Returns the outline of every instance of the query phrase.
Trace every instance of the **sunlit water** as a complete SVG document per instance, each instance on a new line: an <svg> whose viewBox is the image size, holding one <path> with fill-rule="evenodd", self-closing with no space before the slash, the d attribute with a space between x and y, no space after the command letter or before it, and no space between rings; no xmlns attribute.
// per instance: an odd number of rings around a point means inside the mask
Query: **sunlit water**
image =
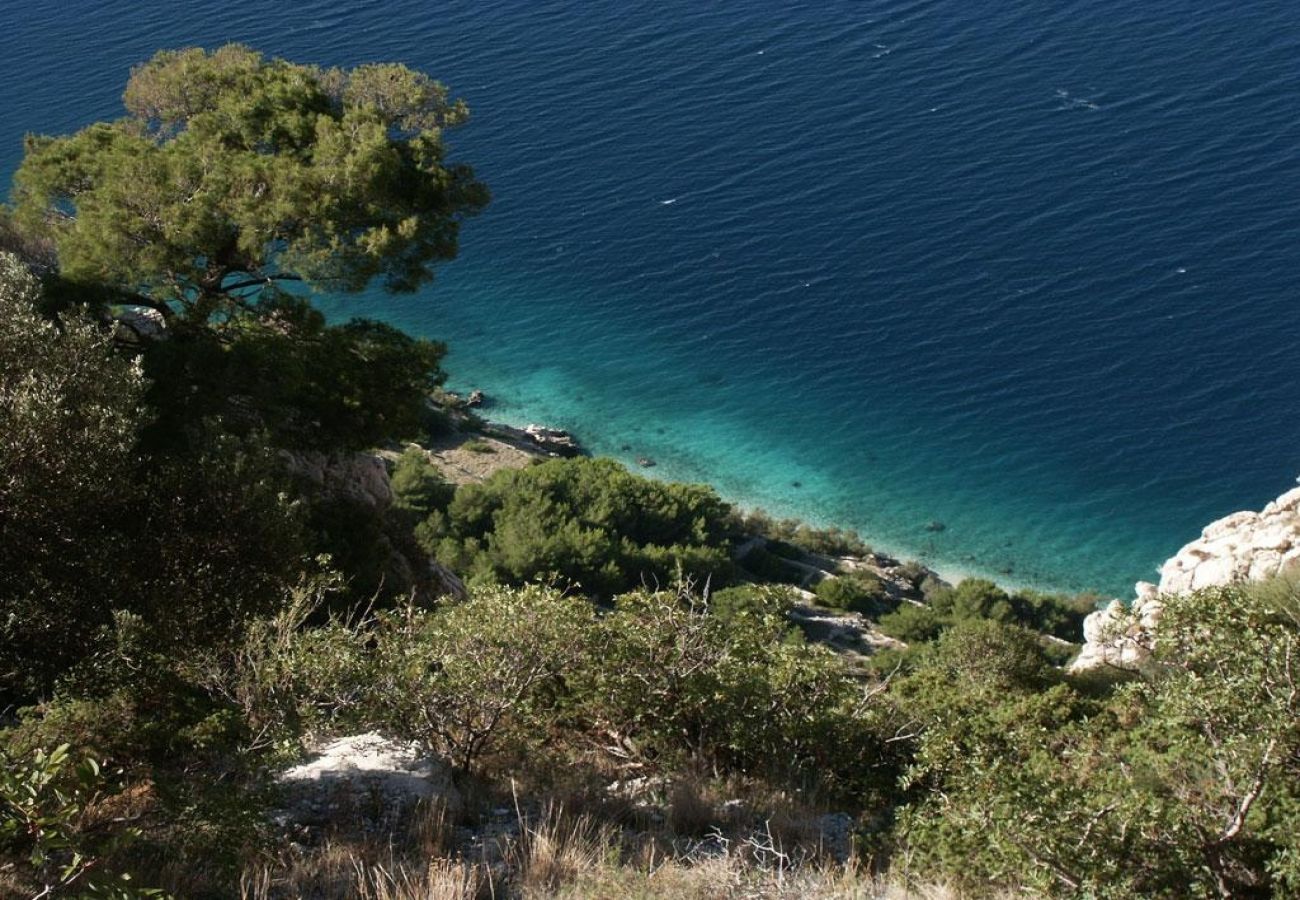
<svg viewBox="0 0 1300 900"><path fill-rule="evenodd" d="M1296 279L1300 224L1300 21L1292 4L1071 0L701 4L421 3L77 2L6 5L0 44L0 172L18 165L23 131L64 132L115 114L129 66L160 48L238 40L296 60L335 64L397 59L435 74L471 103L475 120L453 136L456 157L473 162L496 196L491 209L464 230L461 256L420 296L324 299L334 313L376 315L449 343L453 387L485 389L499 419L567 426L597 453L656 460L655 476L707 481L743 504L857 528L880 546L942 566L1050 588L1124 593L1213 518L1272 498L1300 473Z"/></svg>

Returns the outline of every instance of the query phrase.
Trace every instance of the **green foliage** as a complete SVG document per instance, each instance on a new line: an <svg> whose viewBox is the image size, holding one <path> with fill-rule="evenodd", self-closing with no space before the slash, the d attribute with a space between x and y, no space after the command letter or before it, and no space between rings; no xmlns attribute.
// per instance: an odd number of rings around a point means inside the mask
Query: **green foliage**
<svg viewBox="0 0 1300 900"><path fill-rule="evenodd" d="M862 558L872 555L872 548L864 542L856 531L834 527L819 529L793 519L775 520L763 510L755 510L741 517L738 528L746 532L758 534L775 541L781 541L792 544L805 551L834 558L849 556Z"/></svg>
<svg viewBox="0 0 1300 900"><path fill-rule="evenodd" d="M409 608L380 615L374 633L373 703L389 727L449 757L463 771L469 771L508 734L524 745L543 740L555 715L555 692L563 687L561 680L589 650L586 641L593 611L586 601L535 586L515 590L495 587L476 590L467 601L429 613Z"/></svg>
<svg viewBox="0 0 1300 900"><path fill-rule="evenodd" d="M588 659L574 680L581 713L597 732L616 736L624 748L642 758L669 764L687 759L706 760L724 769L764 775L784 780L816 782L837 791L875 779L881 744L867 717L869 694L838 657L824 648L789 639L790 630L779 605L754 605L722 617L710 613L709 606L688 592L640 592L619 596L614 612L599 619L593 643L600 655Z"/></svg>
<svg viewBox="0 0 1300 900"><path fill-rule="evenodd" d="M445 513L436 512L417 531L424 547L453 570L517 585L540 578L557 577L592 594L605 597L644 583L670 583L680 571L700 581L724 582L730 574L727 534L729 507L709 488L697 485L667 484L632 475L611 459L554 460L521 470L498 470L485 483L460 486Z"/></svg>
<svg viewBox="0 0 1300 900"><path fill-rule="evenodd" d="M879 579L868 573L852 573L840 576L826 578L815 585L814 592L821 603L832 608L843 609L872 614L888 608L890 604L890 596Z"/></svg>
<svg viewBox="0 0 1300 900"><path fill-rule="evenodd" d="M911 603L903 603L896 610L881 617L878 624L883 632L909 644L935 640L943 630L944 623L940 616L930 607Z"/></svg>
<svg viewBox="0 0 1300 900"><path fill-rule="evenodd" d="M307 626L342 588L335 577L308 578L291 590L289 601L276 614L250 622L239 644L213 649L196 657L190 676L213 697L237 710L248 735L255 736L257 745L273 750L296 747L301 736L373 724L366 716L372 670L365 627L335 616L314 627Z"/></svg>
<svg viewBox="0 0 1300 900"><path fill-rule="evenodd" d="M991 621L1006 624L1019 624L1034 631L1074 642L1082 640L1082 619L1095 608L1096 598L1088 594L1073 598L1027 591L1007 592L992 582L982 579L965 579L955 588L940 586L926 591L927 607L905 605L880 619L880 626L887 634L909 643L934 640L945 629L961 622Z"/></svg>
<svg viewBox="0 0 1300 900"><path fill-rule="evenodd" d="M1018 689L1029 691L1041 690L1058 680L1036 634L1025 628L986 619L961 621L943 632L935 644L927 666L942 672L951 681L987 686L995 690Z"/></svg>
<svg viewBox="0 0 1300 900"><path fill-rule="evenodd" d="M808 576L805 572L790 564L781 556L769 550L764 543L759 543L750 548L739 561L746 571L759 580L801 586Z"/></svg>
<svg viewBox="0 0 1300 900"><path fill-rule="evenodd" d="M774 585L743 584L711 592L708 597L708 611L714 616L725 620L744 619L757 616L760 620L770 616L784 617L794 604L794 594L787 589ZM796 630L790 630L790 638L797 639L799 634Z"/></svg>
<svg viewBox="0 0 1300 900"><path fill-rule="evenodd" d="M1015 614L1008 594L992 582L982 579L965 579L955 589L936 591L927 597L927 601L938 615L955 621L989 619L1007 624L1015 619Z"/></svg>
<svg viewBox="0 0 1300 900"><path fill-rule="evenodd" d="M1147 678L1117 688L1109 698L1087 699L1062 684L1044 691L1029 662L1030 643L989 651L987 639L954 652L946 633L932 665L917 672L903 692L933 709L909 782L922 798L903 814L903 830L913 863L936 868L969 885L1027 886L1054 893L1105 897L1290 895L1297 887L1300 756L1300 709L1294 673L1300 663L1300 597L1289 583L1260 587L1231 586L1168 599L1157 637L1156 662ZM988 678L989 655L1001 655L994 671L1023 676Z"/></svg>
<svg viewBox="0 0 1300 900"><path fill-rule="evenodd" d="M54 261L51 248L40 243L28 240L14 224L10 210L0 204L0 255L11 255L28 266L44 268L52 266Z"/></svg>
<svg viewBox="0 0 1300 900"><path fill-rule="evenodd" d="M445 509L450 503L455 493L455 488L444 480L437 468L429 461L427 453L423 449L413 446L404 451L395 464L390 480L393 497L392 509L412 527L425 519L434 511Z"/></svg>
<svg viewBox="0 0 1300 900"><path fill-rule="evenodd" d="M75 281L107 281L144 294L160 307L175 305L195 324L237 315L257 293L281 281L298 280L330 291L358 291L378 277L389 290L411 291L431 278L431 264L454 257L460 223L484 206L488 194L467 166L447 163L441 132L466 120L467 109L436 82L399 64L368 64L349 70L330 70L267 59L245 47L232 44L211 52L198 49L162 52L132 72L124 97L127 117L114 123L97 123L67 138L31 137L16 179L17 221L29 234L47 236L57 245L62 274Z"/></svg>
<svg viewBox="0 0 1300 900"><path fill-rule="evenodd" d="M915 589L921 589L929 574L928 570L916 560L909 560L901 564L896 570L896 574L911 585Z"/></svg>
<svg viewBox="0 0 1300 900"><path fill-rule="evenodd" d="M88 807L99 798L106 782L99 762L88 756L76 761L67 743L47 752L39 747L24 758L13 758L0 747L0 852L22 860L24 874L37 890L37 896L89 896L125 899L160 896L160 891L133 888L127 874L112 875L102 870L103 857L136 835L131 831L115 831L110 838L85 827Z"/></svg>
<svg viewBox="0 0 1300 900"><path fill-rule="evenodd" d="M279 602L285 580L302 562L298 513L283 495L281 464L258 448L215 434L199 454L185 458L148 458L136 449L146 419L140 404L146 385L138 365L115 354L109 336L71 313L57 327L33 312L38 286L12 257L0 257L0 464L0 697L13 701L48 692L57 677L111 645L116 611L139 613L158 645L192 645L220 640L238 628L244 619Z"/></svg>
<svg viewBox="0 0 1300 900"><path fill-rule="evenodd" d="M102 537L135 513L131 502L135 436L142 420L138 405L145 384L138 366L113 355L109 340L91 324L71 317L60 328L36 315L34 305L40 297L39 284L15 256L0 253L0 697L16 682L37 683L48 680L51 656L62 662L96 623L81 624L80 616L101 602L103 581L111 583L120 564L112 541Z"/></svg>
<svg viewBox="0 0 1300 900"><path fill-rule="evenodd" d="M300 300L281 295L254 308L256 315L239 319L217 331L183 331L145 346L144 370L153 383L147 399L160 414L150 433L154 445L173 445L193 436L197 424L219 418L225 429L239 434L257 433L280 447L357 450L390 440L417 437L426 426L428 394L443 378L439 365L446 348L437 342L412 338L386 324L358 319L341 325L327 325L322 315Z"/></svg>

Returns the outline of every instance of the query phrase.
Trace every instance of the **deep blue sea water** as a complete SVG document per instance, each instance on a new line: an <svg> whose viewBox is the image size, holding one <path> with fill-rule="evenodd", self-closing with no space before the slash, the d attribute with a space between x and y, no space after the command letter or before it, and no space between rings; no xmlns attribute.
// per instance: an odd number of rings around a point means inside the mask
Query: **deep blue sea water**
<svg viewBox="0 0 1300 900"><path fill-rule="evenodd" d="M454 156L473 163L496 195L491 209L464 230L461 256L420 296L324 298L333 312L377 315L451 344L452 386L482 388L498 401L493 416L569 427L596 451L626 459L654 457L656 476L708 481L744 504L855 527L886 549L1013 582L1123 594L1209 521L1235 509L1257 507L1293 484L1300 467L1297 265L1300 260L1300 19L1294 2L1063 0L869 0L862 2L461 3L63 0L59 3L2 1L0 36L0 176L17 167L24 131L64 132L115 114L129 66L160 48L241 40L278 56L333 65L397 59L437 75L472 105L474 121L453 135Z"/></svg>

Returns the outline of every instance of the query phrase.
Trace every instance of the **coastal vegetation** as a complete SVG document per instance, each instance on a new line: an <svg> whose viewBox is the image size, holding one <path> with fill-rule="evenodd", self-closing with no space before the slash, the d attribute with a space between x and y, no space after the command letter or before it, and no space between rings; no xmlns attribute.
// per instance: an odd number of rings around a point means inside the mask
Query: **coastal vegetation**
<svg viewBox="0 0 1300 900"><path fill-rule="evenodd" d="M464 485L443 508L431 507L414 531L422 547L440 562L471 577L518 585L544 578L603 599L645 584L668 586L679 575L724 586L732 573L728 543L731 510L710 487L656 482L634 475L610 459L552 460L520 470L502 469L480 484Z"/></svg>
<svg viewBox="0 0 1300 900"><path fill-rule="evenodd" d="M481 476L440 467L427 439L455 435L464 411L439 404L443 347L375 322L328 323L295 286L413 290L455 253L459 226L488 196L467 167L445 163L441 134L468 114L439 84L397 65L323 71L230 48L163 53L131 75L126 118L62 138L32 139L0 238L0 628L0 894L40 897L874 896L903 891L1093 897L1292 895L1300 891L1300 587L1284 578L1169 597L1150 663L1136 670L1073 675L1064 668L1097 597L1052 597L973 579L948 586L922 566L877 555L857 535L740 513L707 486L653 482L603 458L545 459ZM418 802L340 792L302 815L283 773L335 738L369 733L431 761ZM476 424L466 453L498 461L509 455Z"/></svg>

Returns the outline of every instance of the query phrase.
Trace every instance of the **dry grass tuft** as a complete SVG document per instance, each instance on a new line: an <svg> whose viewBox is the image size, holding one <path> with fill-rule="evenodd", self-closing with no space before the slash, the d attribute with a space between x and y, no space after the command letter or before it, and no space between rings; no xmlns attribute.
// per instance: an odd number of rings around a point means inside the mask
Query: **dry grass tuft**
<svg viewBox="0 0 1300 900"><path fill-rule="evenodd" d="M618 854L616 834L610 826L600 824L586 815L566 816L561 806L547 806L544 810L536 827L526 827L509 858L514 875L511 883L526 896L553 896L556 891L579 880L586 873L600 869Z"/></svg>

